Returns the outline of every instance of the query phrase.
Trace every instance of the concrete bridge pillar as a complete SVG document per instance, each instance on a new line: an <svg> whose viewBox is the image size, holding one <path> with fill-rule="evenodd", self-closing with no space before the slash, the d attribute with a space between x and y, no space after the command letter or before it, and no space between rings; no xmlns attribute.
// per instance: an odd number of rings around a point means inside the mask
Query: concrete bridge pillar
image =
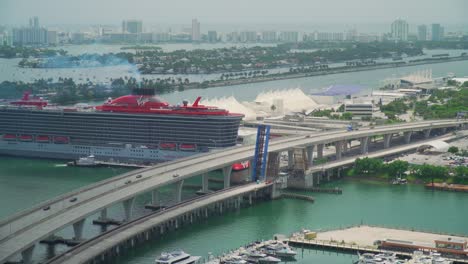
<svg viewBox="0 0 468 264"><path fill-rule="evenodd" d="M426 139L430 137L430 135L431 129L426 129L423 131L424 135L425 140Z"/></svg>
<svg viewBox="0 0 468 264"><path fill-rule="evenodd" d="M202 191L203 193L207 193L209 190L209 180L208 173L203 173L202 176Z"/></svg>
<svg viewBox="0 0 468 264"><path fill-rule="evenodd" d="M368 152L369 138L368 136L366 137L360 138L360 146L361 154L367 154Z"/></svg>
<svg viewBox="0 0 468 264"><path fill-rule="evenodd" d="M294 167L294 150L288 150L288 168L291 169Z"/></svg>
<svg viewBox="0 0 468 264"><path fill-rule="evenodd" d="M336 160L340 160L342 157L342 141L338 141L336 142L335 142L336 158Z"/></svg>
<svg viewBox="0 0 468 264"><path fill-rule="evenodd" d="M175 199L176 203L180 203L182 200L182 192L184 180L182 180L176 183L175 192Z"/></svg>
<svg viewBox="0 0 468 264"><path fill-rule="evenodd" d="M311 166L313 165L313 157L314 159L313 155L314 147L316 146L312 145L311 145L306 147L307 155L308 165Z"/></svg>
<svg viewBox="0 0 468 264"><path fill-rule="evenodd" d="M33 245L21 252L22 259L22 263L25 264L30 264L34 263L32 261L33 252L35 247L35 244L33 244Z"/></svg>
<svg viewBox="0 0 468 264"><path fill-rule="evenodd" d="M411 141L412 131L406 131L408 132L404 132L404 140L406 144L409 144Z"/></svg>
<svg viewBox="0 0 468 264"><path fill-rule="evenodd" d="M317 147L317 158L319 159L323 158L323 156L324 144L318 144Z"/></svg>
<svg viewBox="0 0 468 264"><path fill-rule="evenodd" d="M125 217L124 221L126 222L131 220L133 212L133 208L135 199L135 197L133 197L129 199L123 201L123 204L125 212Z"/></svg>
<svg viewBox="0 0 468 264"><path fill-rule="evenodd" d="M152 198L152 205L156 206L160 204L159 191L156 189L151 192Z"/></svg>
<svg viewBox="0 0 468 264"><path fill-rule="evenodd" d="M392 134L385 134L384 137L384 148L389 148L390 146L391 141L392 137Z"/></svg>
<svg viewBox="0 0 468 264"><path fill-rule="evenodd" d="M445 127L443 128L441 128L441 132L444 134L447 133L447 128Z"/></svg>
<svg viewBox="0 0 468 264"><path fill-rule="evenodd" d="M223 173L224 183L224 187L225 189L230 187L231 176L232 170L232 166L230 165L228 166L227 166L222 169Z"/></svg>
<svg viewBox="0 0 468 264"><path fill-rule="evenodd" d="M249 193L249 205L252 205L252 193Z"/></svg>
<svg viewBox="0 0 468 264"><path fill-rule="evenodd" d="M107 219L108 215L107 212L107 208L105 208L101 210L99 219Z"/></svg>
<svg viewBox="0 0 468 264"><path fill-rule="evenodd" d="M74 236L73 240L78 240L78 241L83 239L83 231L84 225L86 218L82 219L77 222L73 223Z"/></svg>
<svg viewBox="0 0 468 264"><path fill-rule="evenodd" d="M343 148L343 152L347 152L348 150L348 143L350 143L346 140L345 139L342 143Z"/></svg>

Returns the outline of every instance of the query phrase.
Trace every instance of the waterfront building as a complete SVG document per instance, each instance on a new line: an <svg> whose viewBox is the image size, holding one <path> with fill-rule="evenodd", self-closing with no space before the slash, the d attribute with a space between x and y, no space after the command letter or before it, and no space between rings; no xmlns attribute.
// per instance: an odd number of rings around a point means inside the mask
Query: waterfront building
<svg viewBox="0 0 468 264"><path fill-rule="evenodd" d="M240 32L240 41L243 42L256 42L257 40L257 32L253 31L242 31L244 32Z"/></svg>
<svg viewBox="0 0 468 264"><path fill-rule="evenodd" d="M138 35L137 40L140 43L152 43L154 38L153 37L153 33L138 33L140 34L136 34Z"/></svg>
<svg viewBox="0 0 468 264"><path fill-rule="evenodd" d="M208 36L207 34L208 40L208 42L212 43L217 42L218 42L218 38L217 33L216 31L208 31Z"/></svg>
<svg viewBox="0 0 468 264"><path fill-rule="evenodd" d="M138 34L128 33L113 33L106 35L106 40L107 40L114 43L133 43L137 42L138 38Z"/></svg>
<svg viewBox="0 0 468 264"><path fill-rule="evenodd" d="M71 42L73 43L80 44L78 43L83 43L85 40L85 33L79 32L74 32L76 33L72 33L71 38Z"/></svg>
<svg viewBox="0 0 468 264"><path fill-rule="evenodd" d="M239 33L237 32L231 32L226 35L226 40L229 42L239 42Z"/></svg>
<svg viewBox="0 0 468 264"><path fill-rule="evenodd" d="M40 27L39 21L38 17L34 17L29 19L29 27L15 28L12 31L12 38L11 43L17 45L36 45L57 44L57 31L50 31L44 27Z"/></svg>
<svg viewBox="0 0 468 264"><path fill-rule="evenodd" d="M137 34L142 32L142 21L140 20L124 20L122 23L122 33L132 33Z"/></svg>
<svg viewBox="0 0 468 264"><path fill-rule="evenodd" d="M357 40L358 37L358 33L356 29L352 29L352 30L347 31L345 35L345 39L348 41L353 41Z"/></svg>
<svg viewBox="0 0 468 264"><path fill-rule="evenodd" d="M408 31L409 27L407 22L406 21L401 19L396 19L391 25L391 36L393 40L407 41L408 37Z"/></svg>
<svg viewBox="0 0 468 264"><path fill-rule="evenodd" d="M171 35L167 32L163 32L159 33L154 33L153 36L153 42L166 42L171 41Z"/></svg>
<svg viewBox="0 0 468 264"><path fill-rule="evenodd" d="M200 26L200 22L196 19L192 19L192 24L191 33L192 41L199 42L197 41L201 41Z"/></svg>
<svg viewBox="0 0 468 264"><path fill-rule="evenodd" d="M58 43L57 31L53 31L49 30L47 32L47 44L52 45L54 45Z"/></svg>
<svg viewBox="0 0 468 264"><path fill-rule="evenodd" d="M419 25L418 28L418 40L422 41L426 41L427 39L427 26L425 25Z"/></svg>
<svg viewBox="0 0 468 264"><path fill-rule="evenodd" d="M275 31L263 31L262 34L262 41L265 42L276 42L277 40L277 32Z"/></svg>
<svg viewBox="0 0 468 264"><path fill-rule="evenodd" d="M383 37L375 34L368 34L360 33L355 39L356 41L366 43L378 41L381 41Z"/></svg>
<svg viewBox="0 0 468 264"><path fill-rule="evenodd" d="M373 104L369 102L357 103L352 102L348 102L344 104L345 106L344 112L351 113L356 117L372 117L374 110Z"/></svg>
<svg viewBox="0 0 468 264"><path fill-rule="evenodd" d="M279 40L282 42L298 42L299 36L298 32L294 31L282 31L284 32L280 32Z"/></svg>
<svg viewBox="0 0 468 264"><path fill-rule="evenodd" d="M431 40L434 41L438 41L443 40L444 36L444 28L439 24L432 24L431 27Z"/></svg>

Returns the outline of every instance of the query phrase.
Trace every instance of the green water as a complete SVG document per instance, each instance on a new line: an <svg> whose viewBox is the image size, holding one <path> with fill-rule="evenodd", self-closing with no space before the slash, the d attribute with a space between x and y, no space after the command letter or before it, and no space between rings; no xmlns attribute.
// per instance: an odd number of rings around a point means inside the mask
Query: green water
<svg viewBox="0 0 468 264"><path fill-rule="evenodd" d="M0 156L0 219L19 211L33 206L39 202L47 200L80 187L126 172L128 169L116 168L89 168L67 167L64 161L17 158L4 156Z"/></svg>
<svg viewBox="0 0 468 264"><path fill-rule="evenodd" d="M214 217L165 235L129 253L117 262L134 264L153 263L154 259L161 251L180 248L188 252L206 257L208 253L219 254L257 240L270 239L275 234L289 234L304 228L315 230L334 228L364 223L368 224L421 229L442 232L458 233L468 235L468 193L434 192L417 185L397 186L384 184L343 180L338 182L330 183L329 187L338 186L344 190L343 195L315 194L316 202L312 203L304 201L285 199L258 203L253 206L222 216ZM63 162L46 160L0 157L0 216L4 217L17 211L76 188L125 172L125 169L97 168L72 168L63 166ZM356 257L352 255L330 252L297 249L299 253L297 263L351 263ZM123 213L119 205L114 205L109 212L111 216L120 217ZM141 208L151 197L147 195L138 199L136 211L142 212ZM85 229L86 238L100 231L98 226ZM37 256L40 260L45 256L44 249L38 249ZM183 196L193 195L194 189L186 189ZM60 233L70 236L72 231L68 228ZM165 188L164 193L170 194L170 189ZM62 252L67 248L59 248L57 252Z"/></svg>
<svg viewBox="0 0 468 264"><path fill-rule="evenodd" d="M201 255L206 257L208 252L219 254L257 240L272 238L274 234L289 234L304 228L315 230L334 228L355 225L360 223L405 228L411 228L468 235L468 194L447 192L433 192L416 185L398 186L376 183L369 183L346 180L330 184L344 189L343 195L315 194L316 203L286 199L260 203L248 208L222 216L212 218L203 222L188 226L154 241L132 252L118 262L136 264L151 263L156 256L165 250L181 248L193 254ZM298 249L299 254L297 263L351 263L355 256L333 252L326 252Z"/></svg>

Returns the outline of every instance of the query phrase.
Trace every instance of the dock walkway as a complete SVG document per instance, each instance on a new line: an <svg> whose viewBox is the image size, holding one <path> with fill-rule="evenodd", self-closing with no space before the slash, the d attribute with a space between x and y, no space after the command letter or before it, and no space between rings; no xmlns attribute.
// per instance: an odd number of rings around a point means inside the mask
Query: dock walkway
<svg viewBox="0 0 468 264"><path fill-rule="evenodd" d="M378 248L375 244L376 241L392 240L407 241L420 245L426 245L433 244L435 240L443 240L449 238L456 240L468 240L468 237L424 232L407 230L368 226L362 225L343 229L320 232L317 231L316 238L312 240L308 240L299 234L294 235L287 241L292 245L298 247L312 247L326 249L331 249L355 252L382 253L387 252L394 252L400 256L411 256L411 252L394 250L390 251ZM468 258L463 259L449 259L455 263L468 263Z"/></svg>

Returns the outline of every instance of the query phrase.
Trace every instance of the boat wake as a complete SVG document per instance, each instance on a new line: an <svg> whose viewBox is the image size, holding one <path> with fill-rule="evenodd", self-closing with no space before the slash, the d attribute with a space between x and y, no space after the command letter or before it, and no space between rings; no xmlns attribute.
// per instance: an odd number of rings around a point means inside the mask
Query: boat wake
<svg viewBox="0 0 468 264"><path fill-rule="evenodd" d="M55 164L54 167L67 167L67 164Z"/></svg>

